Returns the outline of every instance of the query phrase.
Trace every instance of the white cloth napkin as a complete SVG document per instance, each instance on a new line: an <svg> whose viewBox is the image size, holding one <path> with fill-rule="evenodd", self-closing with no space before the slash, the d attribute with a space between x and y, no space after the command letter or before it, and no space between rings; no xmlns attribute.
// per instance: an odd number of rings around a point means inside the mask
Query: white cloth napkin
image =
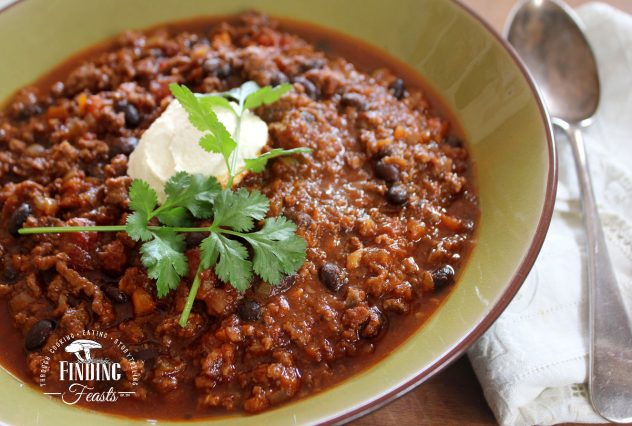
<svg viewBox="0 0 632 426"><path fill-rule="evenodd" d="M538 260L518 294L496 323L469 351L469 357L484 390L487 401L502 425L529 425L568 422L606 422L592 410L587 395L588 343L586 262L586 249L577 181L571 151L566 139L557 135L559 159L559 187L552 223ZM632 16L601 3L592 3L577 9L596 55L600 74L602 98L594 123L584 133L589 155L589 162L601 217L618 281L631 313L632 303Z"/></svg>

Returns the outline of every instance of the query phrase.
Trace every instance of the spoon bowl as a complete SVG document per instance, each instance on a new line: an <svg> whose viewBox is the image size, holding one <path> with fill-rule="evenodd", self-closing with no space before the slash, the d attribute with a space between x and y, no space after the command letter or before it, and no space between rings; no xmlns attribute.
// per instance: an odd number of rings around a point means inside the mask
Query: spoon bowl
<svg viewBox="0 0 632 426"><path fill-rule="evenodd" d="M516 10L507 33L507 39L516 49L537 82L551 115L569 122L580 122L591 117L598 108L600 93L600 87L596 61L588 42L572 14L566 7L553 1L528 1Z"/></svg>

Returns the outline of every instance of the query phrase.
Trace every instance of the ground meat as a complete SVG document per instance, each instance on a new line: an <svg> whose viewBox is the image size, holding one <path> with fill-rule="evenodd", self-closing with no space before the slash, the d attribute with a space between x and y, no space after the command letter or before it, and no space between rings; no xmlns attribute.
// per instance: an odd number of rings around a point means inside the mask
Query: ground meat
<svg viewBox="0 0 632 426"><path fill-rule="evenodd" d="M128 199L128 188L131 183L131 178L124 176L106 179L105 184L105 195L104 202L110 204L118 206L123 208L127 208L129 200Z"/></svg>
<svg viewBox="0 0 632 426"><path fill-rule="evenodd" d="M299 375L297 369L293 367L287 367L280 363L273 363L269 364L261 364L252 372L252 380L255 384L252 389L251 397L245 400L244 407L247 411L255 413L262 411L272 405L278 404L294 396L297 392L300 384Z"/></svg>
<svg viewBox="0 0 632 426"><path fill-rule="evenodd" d="M467 151L446 120L436 114L414 80L406 81L388 69L362 70L332 52L320 52L314 45L336 45L336 41L312 44L284 30L264 16L248 13L233 21L185 30L175 29L125 33L104 51L90 55L65 75L54 74L50 83L20 91L0 116L0 297L10 319L0 326L17 329L23 339L31 335L28 354L1 355L24 379L37 382L46 350L64 335L89 329L106 331L129 346L137 359L140 379L133 398L112 408L96 403L89 408L110 410L147 417L179 419L230 410L256 412L322 390L379 360L416 329L444 297L469 252L479 213ZM260 107L255 112L269 124L269 148L312 147L313 154L272 160L263 173L248 175L240 186L261 191L270 199L270 215L285 215L297 224L297 233L307 241L307 259L302 268L276 288L256 278L247 292L241 294L210 271L201 273L201 284L186 328L177 324L199 261L199 234L187 237L191 273L174 292L161 299L140 260L139 245L123 233L83 233L56 235L17 236L21 226L124 225L129 213L127 159L144 131L170 103L169 83L183 83L196 92L227 91L250 79L262 85L290 82L294 90L272 105ZM122 364L126 379L115 385L129 390L133 364L125 358ZM22 351L24 341L4 345L11 351ZM59 351L50 363L65 359L71 354ZM103 350L116 356L115 347L106 343ZM56 378L54 368L47 375L52 387Z"/></svg>
<svg viewBox="0 0 632 426"><path fill-rule="evenodd" d="M166 393L177 388L187 365L180 359L176 359L168 357L161 357L156 360L155 367L153 371L153 378L151 382L156 390L161 393Z"/></svg>
<svg viewBox="0 0 632 426"><path fill-rule="evenodd" d="M201 363L200 375L196 379L196 386L199 388L215 388L219 383L231 381L235 374L234 362L235 358L235 345L225 343L218 347L213 348L209 353L202 358Z"/></svg>
<svg viewBox="0 0 632 426"><path fill-rule="evenodd" d="M100 264L104 271L114 274L120 274L124 269L127 263L127 256L125 247L122 242L118 240L115 240L110 243L104 245L99 253Z"/></svg>

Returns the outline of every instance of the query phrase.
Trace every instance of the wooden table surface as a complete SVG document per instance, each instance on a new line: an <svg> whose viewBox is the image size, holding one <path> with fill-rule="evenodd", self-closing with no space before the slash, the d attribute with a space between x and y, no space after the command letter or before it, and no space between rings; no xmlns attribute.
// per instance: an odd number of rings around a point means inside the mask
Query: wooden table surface
<svg viewBox="0 0 632 426"><path fill-rule="evenodd" d="M354 426L380 426L389 425L406 426L429 425L470 425L474 426L485 425L496 425L497 423L483 396L482 390L466 357L463 357L445 370L407 394L379 410L351 423ZM501 32L507 17L512 7L516 2L512 0L461 0L489 22L497 31ZM632 13L632 0L601 0L629 13ZM590 0L566 0L573 8Z"/></svg>

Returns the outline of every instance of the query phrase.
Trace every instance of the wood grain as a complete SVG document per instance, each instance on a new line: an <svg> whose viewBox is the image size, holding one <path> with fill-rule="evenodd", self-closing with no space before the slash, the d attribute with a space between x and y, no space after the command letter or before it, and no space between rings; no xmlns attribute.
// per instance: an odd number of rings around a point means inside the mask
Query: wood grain
<svg viewBox="0 0 632 426"><path fill-rule="evenodd" d="M407 426L430 425L460 426L465 424L473 426L495 425L496 421L483 396L482 390L466 357L463 357L443 372L428 381L406 395L379 410L351 423L355 426L381 426L388 425Z"/></svg>
<svg viewBox="0 0 632 426"><path fill-rule="evenodd" d="M440 425L452 426L469 425L477 426L498 424L495 419L485 400L480 386L467 358L463 357L443 372L431 379L414 390L383 408L351 423L354 426L374 426L395 425L399 426ZM516 2L512 0L461 0L491 24L498 32L502 32L505 21L511 9ZM632 0L601 0L627 12L632 14ZM576 7L591 0L566 0L571 6Z"/></svg>

